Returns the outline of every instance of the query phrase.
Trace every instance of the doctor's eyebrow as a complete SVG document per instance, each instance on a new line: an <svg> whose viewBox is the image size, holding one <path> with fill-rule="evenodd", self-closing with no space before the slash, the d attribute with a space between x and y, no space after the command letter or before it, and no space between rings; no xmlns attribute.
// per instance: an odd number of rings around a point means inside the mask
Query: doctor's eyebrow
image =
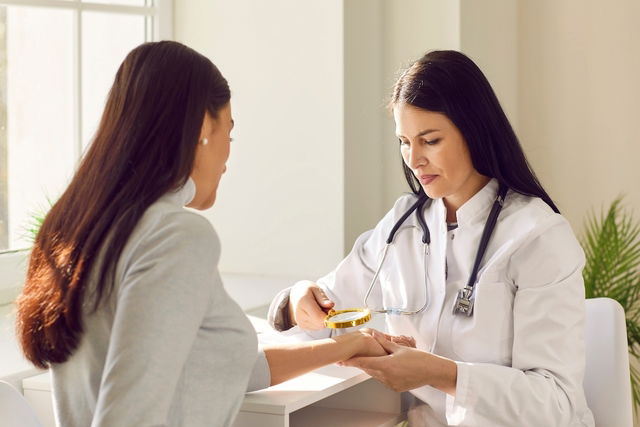
<svg viewBox="0 0 640 427"><path fill-rule="evenodd" d="M418 137L426 135L430 133L438 131L440 129L426 129L419 132L419 133L414 136L417 137ZM402 135L398 134L395 135L399 138L407 138Z"/></svg>

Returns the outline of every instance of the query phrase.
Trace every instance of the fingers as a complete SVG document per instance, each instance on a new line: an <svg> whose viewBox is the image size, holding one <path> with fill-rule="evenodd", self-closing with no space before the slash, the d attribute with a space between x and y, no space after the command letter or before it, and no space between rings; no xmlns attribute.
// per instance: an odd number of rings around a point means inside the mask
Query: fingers
<svg viewBox="0 0 640 427"><path fill-rule="evenodd" d="M338 363L342 366L346 366L355 367L363 370L368 369L373 369L372 365L377 366L375 362L371 361L377 359L377 357L355 357Z"/></svg>
<svg viewBox="0 0 640 427"><path fill-rule="evenodd" d="M309 293L300 300L300 311L303 312L299 324L303 329L318 330L324 328L324 320L328 312L335 304L329 299L321 288L314 284L309 287Z"/></svg>
<svg viewBox="0 0 640 427"><path fill-rule="evenodd" d="M386 338L391 341L397 344L407 347L416 348L416 342L414 338L413 337L405 336L390 336L392 337L387 336Z"/></svg>
<svg viewBox="0 0 640 427"><path fill-rule="evenodd" d="M364 332L375 337L377 336L385 338L386 340L403 346L415 348L416 346L416 342L414 338L410 336L398 335L390 335L378 330L369 328L364 328L360 330Z"/></svg>
<svg viewBox="0 0 640 427"><path fill-rule="evenodd" d="M335 304L328 298L323 290L319 286L315 286L310 288L313 295L319 306L323 308L325 312L332 308Z"/></svg>
<svg viewBox="0 0 640 427"><path fill-rule="evenodd" d="M315 330L324 329L324 320L327 315L317 303L315 299L311 298L311 302L309 299L301 300L300 302L297 316L299 325L304 329Z"/></svg>
<svg viewBox="0 0 640 427"><path fill-rule="evenodd" d="M389 340L385 337L385 334L380 333L376 331L378 333L374 333L374 337L387 353L391 354L397 351L400 347L399 345Z"/></svg>
<svg viewBox="0 0 640 427"><path fill-rule="evenodd" d="M328 299L322 290L315 283L308 281L297 282L291 290L289 302L290 304L290 317L294 323L307 330L319 330L324 328L324 320L326 313L333 306L333 302Z"/></svg>
<svg viewBox="0 0 640 427"><path fill-rule="evenodd" d="M381 363L384 364L384 359L389 356L383 356L381 357L355 357L348 360L337 363L341 366L347 366L354 367L360 369L370 376L376 378L382 378L382 373L380 369Z"/></svg>

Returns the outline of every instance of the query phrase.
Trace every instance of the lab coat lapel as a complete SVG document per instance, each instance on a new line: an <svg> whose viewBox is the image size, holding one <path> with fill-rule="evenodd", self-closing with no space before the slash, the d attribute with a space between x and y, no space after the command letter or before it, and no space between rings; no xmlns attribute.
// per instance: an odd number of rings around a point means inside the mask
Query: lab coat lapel
<svg viewBox="0 0 640 427"><path fill-rule="evenodd" d="M431 240L429 261L430 275L431 281L430 288L434 290L441 290L444 296L445 280L445 261L447 245L446 240L446 209L442 199L432 199L431 204L425 212L427 224L430 230Z"/></svg>

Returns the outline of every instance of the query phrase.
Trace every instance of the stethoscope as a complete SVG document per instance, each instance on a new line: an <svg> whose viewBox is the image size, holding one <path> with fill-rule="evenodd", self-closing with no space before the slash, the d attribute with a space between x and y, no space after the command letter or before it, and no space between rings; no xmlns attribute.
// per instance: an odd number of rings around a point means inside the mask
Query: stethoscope
<svg viewBox="0 0 640 427"><path fill-rule="evenodd" d="M371 313L378 313L396 315L415 315L423 312L428 307L428 299L425 292L425 302L419 309L413 310L394 308L382 308L378 309L369 307L368 300L397 232L414 211L422 232L422 236L424 263L424 274L425 286L429 277L426 266L426 258L429 253L429 246L431 241L430 232L421 210L428 199L424 194L401 216L391 229L382 252L377 268L366 293L363 301L365 309L350 309L330 312L325 320L325 326L333 328L343 328L363 324L371 318ZM506 185L500 184L499 189L483 231L471 273L466 286L458 291L453 308L453 314L464 314L472 317L474 304L474 291L481 262L485 254L487 246L495 228L508 189Z"/></svg>

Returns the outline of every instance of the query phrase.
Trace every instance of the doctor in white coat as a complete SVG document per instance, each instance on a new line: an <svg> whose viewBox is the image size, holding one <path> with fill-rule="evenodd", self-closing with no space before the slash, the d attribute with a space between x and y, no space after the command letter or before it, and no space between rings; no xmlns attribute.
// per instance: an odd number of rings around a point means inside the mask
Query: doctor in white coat
<svg viewBox="0 0 640 427"><path fill-rule="evenodd" d="M285 330L297 325L315 339L335 333L322 325L327 309L361 307L369 290L366 306L383 312L389 333L414 336L418 348L401 347L380 336L379 341L388 352L387 356L354 358L344 364L359 367L396 391L410 391L409 425L510 426L594 426L593 416L586 404L582 386L585 365L583 268L584 256L568 222L562 216L531 170L518 140L485 76L467 56L455 51L431 51L405 70L395 85L391 102L405 175L412 193L401 196L375 228L359 236L352 251L331 273L315 282L303 281L275 296L269 316L276 329ZM382 255L387 241L391 241L382 265ZM415 209L405 220L400 218L415 205ZM401 226L390 236L395 224Z"/></svg>

